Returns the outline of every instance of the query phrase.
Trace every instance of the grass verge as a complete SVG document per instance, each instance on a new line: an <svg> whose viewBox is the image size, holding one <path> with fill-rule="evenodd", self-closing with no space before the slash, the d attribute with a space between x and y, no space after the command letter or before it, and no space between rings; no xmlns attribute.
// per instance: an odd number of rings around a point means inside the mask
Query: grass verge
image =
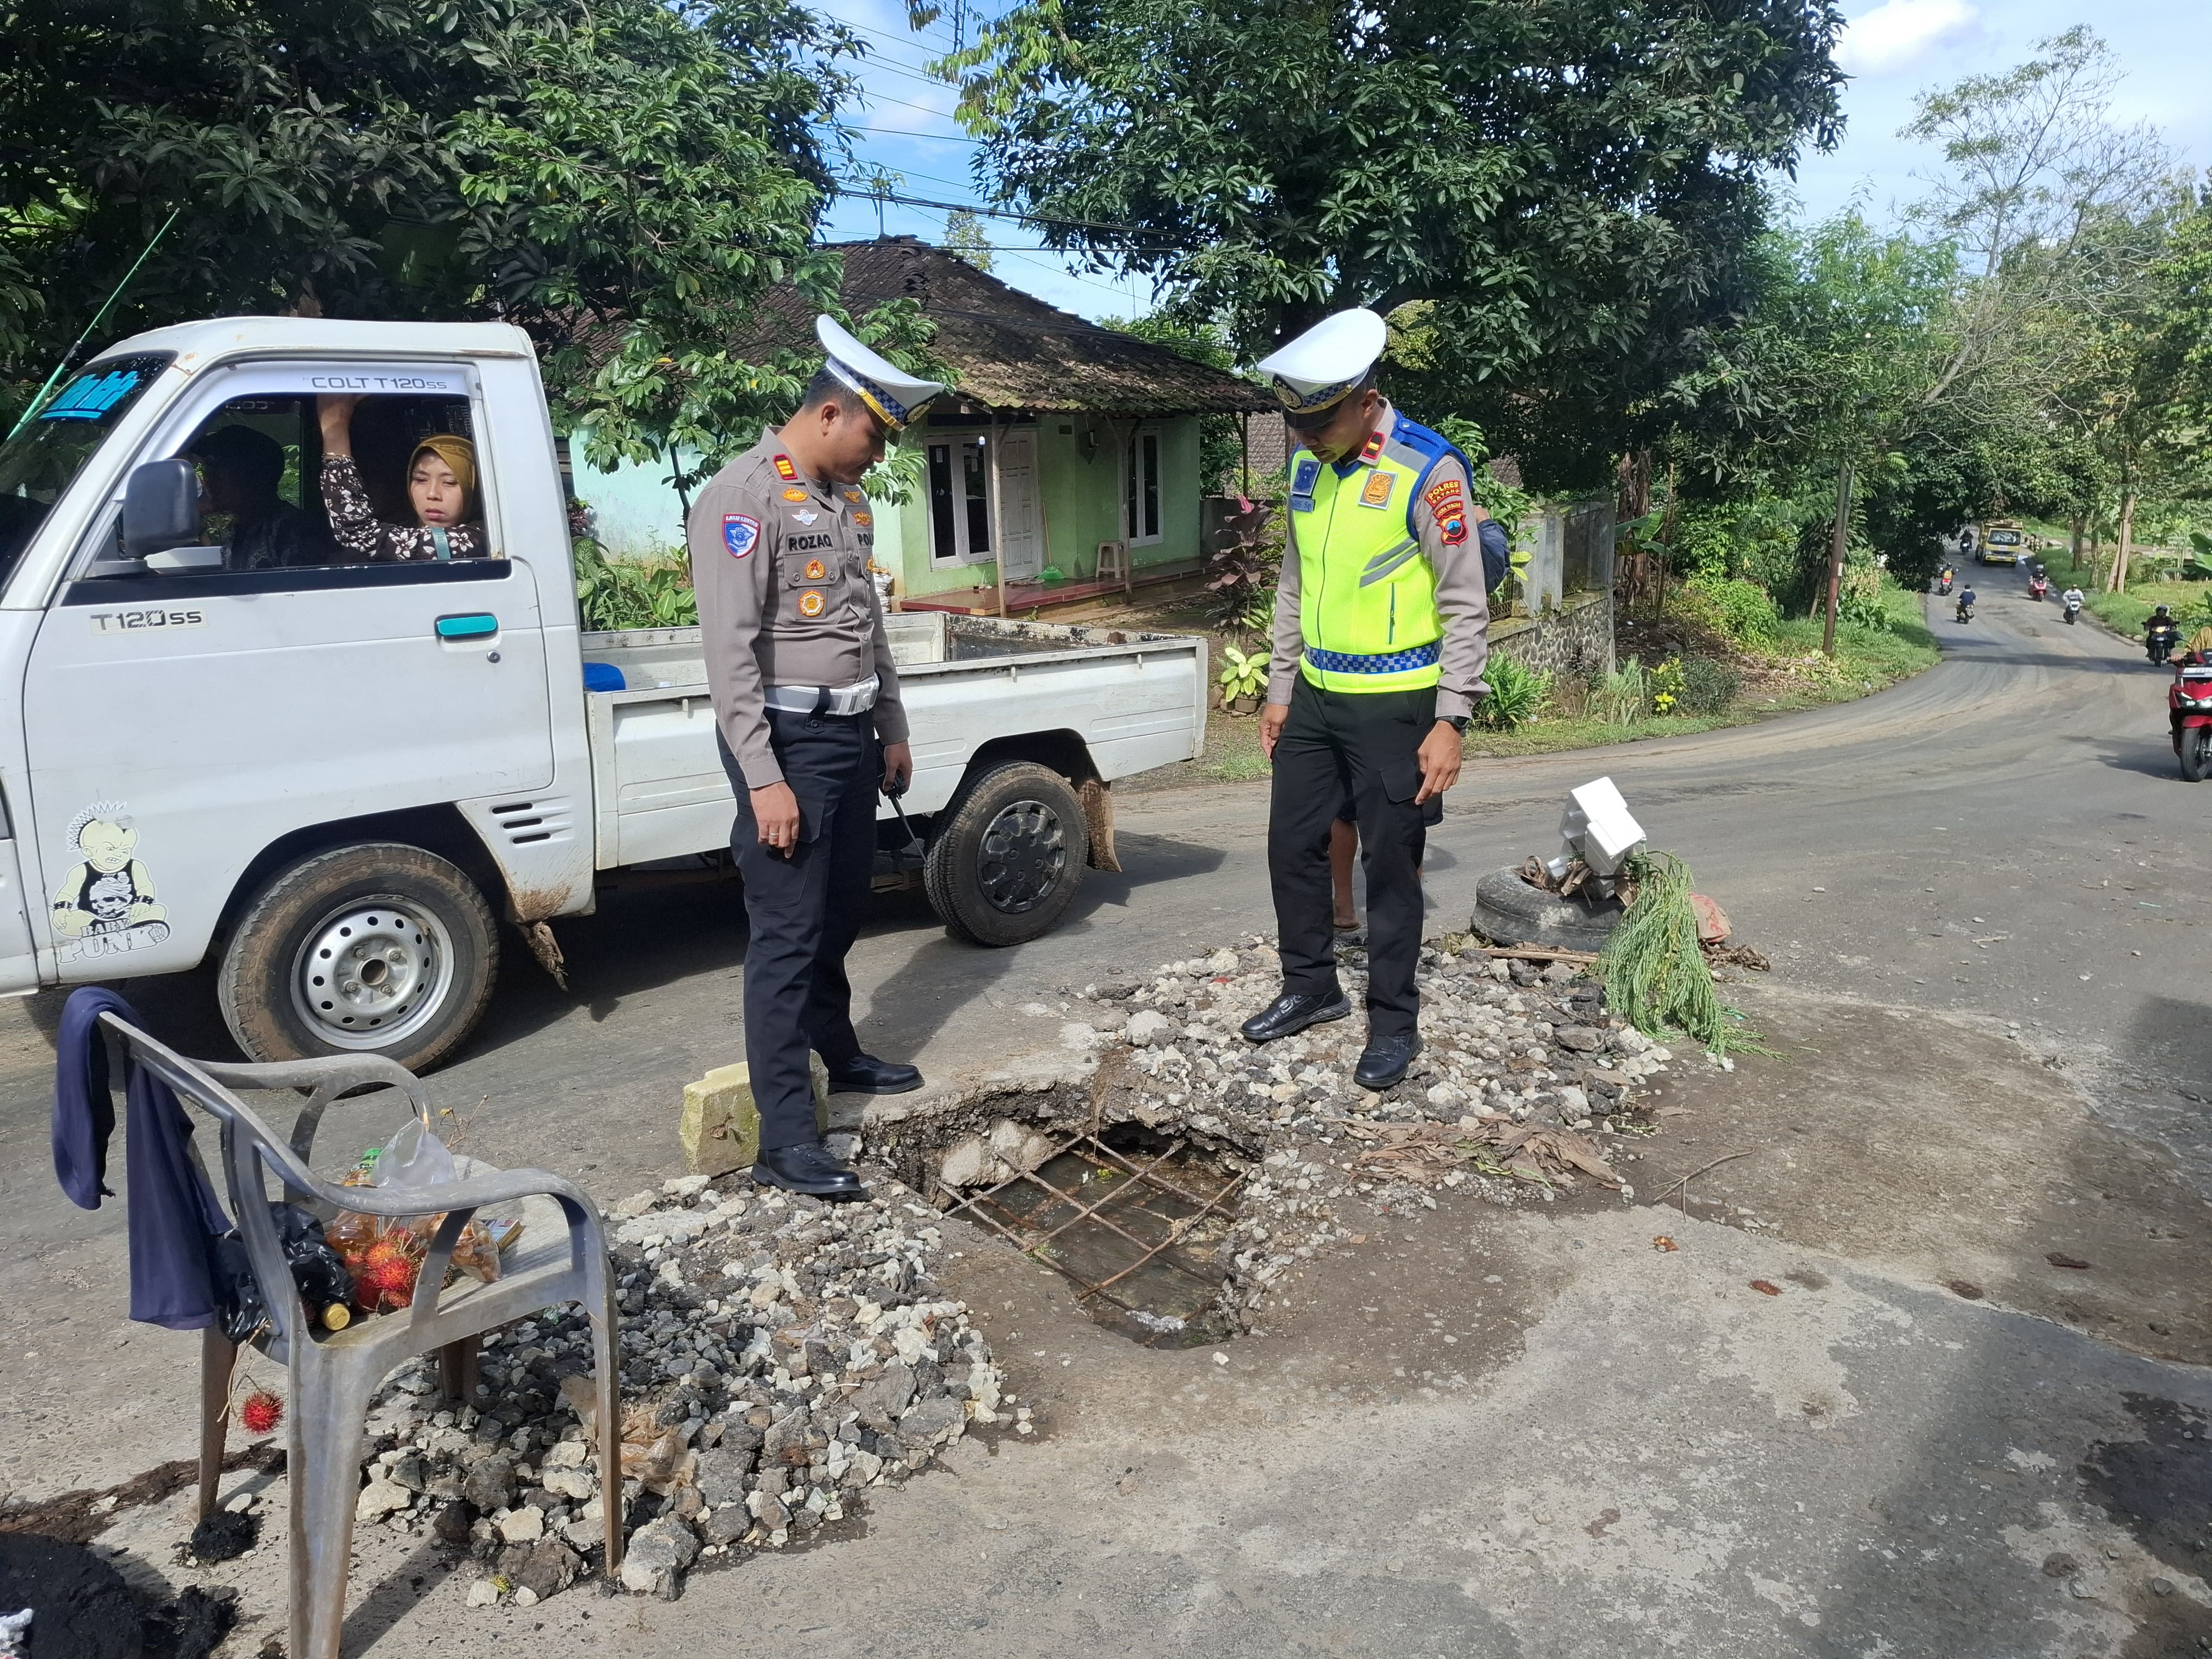
<svg viewBox="0 0 2212 1659"><path fill-rule="evenodd" d="M1940 655L1919 595L1891 589L1882 594L1889 624L1880 629L1839 624L1837 657L1832 661L1820 653L1822 627L1818 618L1787 620L1759 654L1765 665L1725 711L1712 714L1650 716L1623 726L1587 714L1550 713L1510 732L1470 727L1462 745L1469 757L1502 757L1541 754L1701 733L1868 696L1934 665ZM1209 717L1206 750L1194 769L1200 777L1223 781L1247 781L1267 776L1271 768L1259 749L1257 716L1232 716L1215 708Z"/></svg>

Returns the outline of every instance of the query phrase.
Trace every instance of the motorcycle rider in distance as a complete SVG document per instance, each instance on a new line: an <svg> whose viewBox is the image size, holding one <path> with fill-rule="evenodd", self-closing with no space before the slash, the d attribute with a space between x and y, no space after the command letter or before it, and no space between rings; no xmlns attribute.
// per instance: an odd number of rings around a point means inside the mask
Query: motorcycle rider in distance
<svg viewBox="0 0 2212 1659"><path fill-rule="evenodd" d="M1941 568L1937 591L1941 595L1948 595L1951 592L1955 579L1955 573L1953 568L1948 565Z"/></svg>
<svg viewBox="0 0 2212 1659"><path fill-rule="evenodd" d="M2070 625L2075 623L2076 615L2086 605L2086 597L2077 586L2069 587L2062 596L2065 622Z"/></svg>
<svg viewBox="0 0 2212 1659"><path fill-rule="evenodd" d="M1959 594L1956 609L1956 620L1962 624L1970 621L1977 596L1971 584L1963 588Z"/></svg>
<svg viewBox="0 0 2212 1659"><path fill-rule="evenodd" d="M2145 639L2148 660L2154 665L2164 664L2179 638L2179 623L2172 618L2168 605L2159 605L2145 626Z"/></svg>

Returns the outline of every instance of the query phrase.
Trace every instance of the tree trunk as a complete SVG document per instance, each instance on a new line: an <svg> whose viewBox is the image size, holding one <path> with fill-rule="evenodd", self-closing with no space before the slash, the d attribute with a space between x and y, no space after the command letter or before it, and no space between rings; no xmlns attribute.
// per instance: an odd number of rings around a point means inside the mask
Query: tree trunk
<svg viewBox="0 0 2212 1659"><path fill-rule="evenodd" d="M2070 523L2071 538L2070 545L2071 557L2071 568L2077 572L2081 567L2083 540L2085 530L2084 520L2077 515L2072 519Z"/></svg>
<svg viewBox="0 0 2212 1659"><path fill-rule="evenodd" d="M1671 561L1671 551L1678 524L1676 467L1670 463L1667 483L1668 495L1659 533L1654 613L1655 620L1662 620L1667 576ZM1648 509L1648 480L1647 477L1647 513Z"/></svg>
<svg viewBox="0 0 2212 1659"><path fill-rule="evenodd" d="M1846 551L1853 475L1852 465L1847 461L1839 468L1836 514L1830 555L1822 650L1832 658L1835 655L1835 636L1839 601L1840 584Z"/></svg>
<svg viewBox="0 0 2212 1659"><path fill-rule="evenodd" d="M2132 548L2132 521L2136 502L2136 495L2132 489L2126 489L2122 493L2117 533L2115 557L2111 575L2107 582L2107 592L2125 592Z"/></svg>

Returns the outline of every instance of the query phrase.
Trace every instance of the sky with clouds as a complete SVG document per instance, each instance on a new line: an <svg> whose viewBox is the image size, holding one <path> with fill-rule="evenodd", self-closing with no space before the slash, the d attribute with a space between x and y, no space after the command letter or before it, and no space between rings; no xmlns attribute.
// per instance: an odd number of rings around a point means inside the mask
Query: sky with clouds
<svg viewBox="0 0 2212 1659"><path fill-rule="evenodd" d="M1803 163L1794 188L1801 214L1820 218L1855 202L1881 220L1920 192L1913 174L1930 166L1929 153L1896 136L1912 116L1916 94L1970 74L1997 72L2032 56L2037 40L2086 21L2110 44L2125 70L2114 113L2124 121L2147 120L2160 127L2185 161L2200 170L2212 166L2212 100L2204 92L2212 73L2212 0L2103 0L2093 9L2069 0L1845 0L1848 24L1838 59L1852 77L1842 94L1848 125L1838 149ZM943 18L918 34L908 29L902 0L827 0L823 9L859 31L872 50L860 71L868 94L854 120L858 168L889 168L902 176L897 194L951 203L979 200L969 167L976 149L952 119L953 90L921 72L928 60L952 46L954 23ZM1063 257L1042 249L1036 232L1013 221L986 221L998 252L994 274L1058 306L1091 318L1131 315L1149 307L1149 286L1068 267ZM835 204L824 232L837 240L905 233L933 241L943 234L944 211L846 198Z"/></svg>

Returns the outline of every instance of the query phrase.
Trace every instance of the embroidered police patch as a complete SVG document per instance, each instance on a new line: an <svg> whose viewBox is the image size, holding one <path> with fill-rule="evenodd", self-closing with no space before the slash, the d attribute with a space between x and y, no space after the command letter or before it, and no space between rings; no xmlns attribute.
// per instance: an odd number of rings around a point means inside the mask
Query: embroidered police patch
<svg viewBox="0 0 2212 1659"><path fill-rule="evenodd" d="M1460 545L1467 540L1467 524L1464 516L1455 513L1439 520L1443 542L1448 545Z"/></svg>
<svg viewBox="0 0 2212 1659"><path fill-rule="evenodd" d="M1424 492L1424 499L1436 514L1440 515L1454 508L1462 495L1460 481L1455 477L1443 480L1432 485Z"/></svg>
<svg viewBox="0 0 2212 1659"><path fill-rule="evenodd" d="M863 499L861 491L858 488L848 487L843 491L845 498L848 502L857 504Z"/></svg>
<svg viewBox="0 0 2212 1659"><path fill-rule="evenodd" d="M1389 501L1395 487L1395 475L1377 470L1370 474L1361 493L1362 505L1370 507L1382 507Z"/></svg>
<svg viewBox="0 0 2212 1659"><path fill-rule="evenodd" d="M774 467L779 477L787 481L795 481L798 477L797 468L788 456L780 454L774 458Z"/></svg>
<svg viewBox="0 0 2212 1659"><path fill-rule="evenodd" d="M801 595L798 604L798 609L802 616L811 618L818 617L823 609L824 602L823 595L820 592L809 590Z"/></svg>
<svg viewBox="0 0 2212 1659"><path fill-rule="evenodd" d="M804 503L809 499L807 491L798 488L789 488L781 491L782 498L787 501L796 503Z"/></svg>
<svg viewBox="0 0 2212 1659"><path fill-rule="evenodd" d="M758 520L745 515L732 514L724 515L722 527L725 542L732 556L741 559L749 556L757 544L762 527Z"/></svg>
<svg viewBox="0 0 2212 1659"><path fill-rule="evenodd" d="M819 581L826 579L826 572L823 563L819 559L809 561L805 568L804 580L811 581Z"/></svg>
<svg viewBox="0 0 2212 1659"><path fill-rule="evenodd" d="M865 528L872 527L873 521L872 513L861 512L853 514L853 521L855 526Z"/></svg>

